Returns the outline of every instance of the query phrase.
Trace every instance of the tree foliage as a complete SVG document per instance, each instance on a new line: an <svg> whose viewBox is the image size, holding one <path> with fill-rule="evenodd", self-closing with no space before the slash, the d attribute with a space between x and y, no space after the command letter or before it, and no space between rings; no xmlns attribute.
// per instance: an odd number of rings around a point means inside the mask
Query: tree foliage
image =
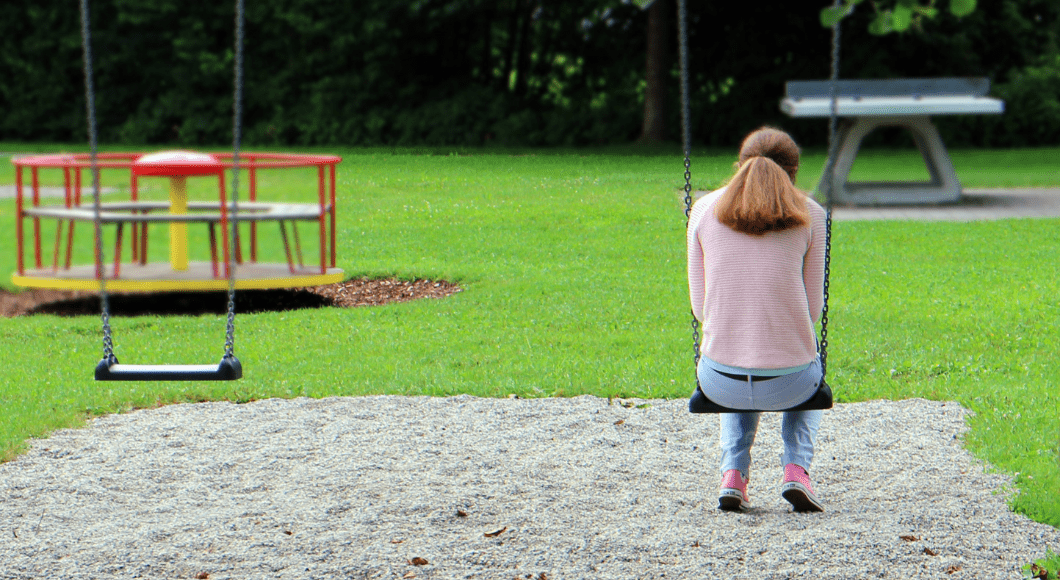
<svg viewBox="0 0 1060 580"><path fill-rule="evenodd" d="M629 142L640 134L644 111L647 12L629 0L270 0L247 4L244 139L250 145L473 145L489 143L545 145ZM231 4L169 0L92 0L91 9L97 112L102 141L131 144L214 145L231 142L234 10ZM882 78L898 76L988 76L999 94L1011 100L1006 115L999 119L967 118L948 120L944 130L953 144L1055 144L1060 115L1052 112L1060 92L1057 42L1060 6L1055 0L997 0L958 18L952 7L969 0L946 0L927 26L911 22L902 33L879 37L867 31L880 16L864 2L844 19L842 70L844 78ZM823 123L786 119L777 108L787 80L828 78L831 35L821 27L820 5L750 6L733 2L688 2L693 136L699 144L730 146L751 129L766 123L793 128L806 145L824 141ZM85 117L79 19L75 5L8 0L0 37L0 140L85 141ZM671 43L665 121L672 139L681 134L676 43ZM908 0L877 0L880 8L894 15ZM913 11L932 7L917 1Z"/></svg>
<svg viewBox="0 0 1060 580"><path fill-rule="evenodd" d="M876 14L868 29L872 34L883 35L893 32L904 32L912 28L921 29L924 19L934 19L939 13L935 0L892 0L888 2L880 0L869 2ZM838 0L837 5L821 9L821 24L826 27L831 27L853 12L857 5L865 3L864 0ZM977 0L949 0L949 13L958 18L971 14L976 8Z"/></svg>
<svg viewBox="0 0 1060 580"><path fill-rule="evenodd" d="M947 1L947 10L938 10L928 21L916 22L901 32L877 24L890 7L912 4L934 7L938 3L906 0L879 1L873 3L863 2L843 18L844 51L840 76L846 78L981 76L991 79L993 95L1007 101L1004 115L937 117L937 122L948 144L1006 146L1060 143L1060 119L1049 104L1060 101L1060 6L1055 0L1007 0L985 3Z"/></svg>

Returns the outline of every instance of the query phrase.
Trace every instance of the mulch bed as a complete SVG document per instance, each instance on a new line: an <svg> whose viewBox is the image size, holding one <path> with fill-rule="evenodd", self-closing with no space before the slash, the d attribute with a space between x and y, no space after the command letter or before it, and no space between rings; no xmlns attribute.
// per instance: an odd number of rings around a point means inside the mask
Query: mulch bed
<svg viewBox="0 0 1060 580"><path fill-rule="evenodd" d="M442 298L463 291L457 284L442 280L424 280L406 281L391 279L374 280L357 279L340 283L304 288L257 290L237 290L236 295L236 313L247 313L331 307L343 308L378 305L427 298ZM108 294L111 316L223 314L227 312L227 291L177 292L121 293ZM50 314L64 316L98 316L100 312L100 298L97 292L29 289L14 294L0 288L0 316L7 317L40 314Z"/></svg>

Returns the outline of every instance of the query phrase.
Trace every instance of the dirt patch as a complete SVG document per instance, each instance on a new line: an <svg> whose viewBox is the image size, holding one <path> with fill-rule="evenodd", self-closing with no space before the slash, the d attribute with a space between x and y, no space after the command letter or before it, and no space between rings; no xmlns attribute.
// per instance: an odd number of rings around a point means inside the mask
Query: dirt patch
<svg viewBox="0 0 1060 580"><path fill-rule="evenodd" d="M442 298L463 291L457 284L442 280L424 280L406 281L391 279L374 280L358 279L335 284L292 289L240 290L236 292L236 314L331 307L343 308L380 305L426 298ZM117 316L223 314L227 312L228 298L225 291L199 292L114 293L108 295L111 315ZM9 317L39 314L50 314L64 316L98 316L101 310L99 294L95 292L29 289L14 294L0 288L0 316Z"/></svg>

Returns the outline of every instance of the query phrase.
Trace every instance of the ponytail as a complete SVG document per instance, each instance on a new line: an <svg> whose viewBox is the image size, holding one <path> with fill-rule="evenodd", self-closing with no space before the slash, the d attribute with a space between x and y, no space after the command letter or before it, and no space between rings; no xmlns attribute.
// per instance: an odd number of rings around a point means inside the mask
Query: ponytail
<svg viewBox="0 0 1060 580"><path fill-rule="evenodd" d="M738 232L759 236L771 231L780 231L808 224L810 220L805 195L793 185L790 173L770 158L761 156L751 156L743 162L715 206L715 214L719 221Z"/></svg>

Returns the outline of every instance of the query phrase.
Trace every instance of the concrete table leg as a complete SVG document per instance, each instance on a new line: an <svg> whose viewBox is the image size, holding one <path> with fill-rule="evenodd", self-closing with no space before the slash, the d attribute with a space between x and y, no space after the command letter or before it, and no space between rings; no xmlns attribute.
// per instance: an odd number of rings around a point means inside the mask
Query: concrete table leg
<svg viewBox="0 0 1060 580"><path fill-rule="evenodd" d="M949 156L938 132L928 116L894 117L858 117L853 120L844 118L837 135L839 146L832 183L833 201L839 204L870 205L888 205L956 202L960 199L961 187ZM867 135L877 128L886 126L896 126L910 131L926 165L931 182L908 182L898 181L849 183L848 178L861 144Z"/></svg>

